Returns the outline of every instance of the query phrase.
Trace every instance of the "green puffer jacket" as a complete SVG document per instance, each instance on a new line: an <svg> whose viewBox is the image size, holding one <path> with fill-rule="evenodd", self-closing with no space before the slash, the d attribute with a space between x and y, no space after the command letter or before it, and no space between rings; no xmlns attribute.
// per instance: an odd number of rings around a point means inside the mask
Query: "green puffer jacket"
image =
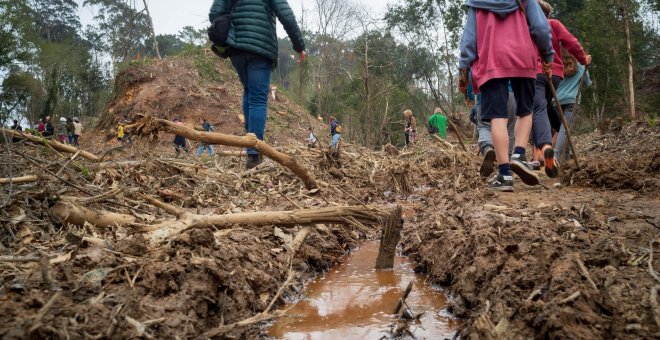
<svg viewBox="0 0 660 340"><path fill-rule="evenodd" d="M284 27L293 45L293 49L299 52L304 51L305 47L302 35L295 18L294 14L286 0L234 0L237 1L232 14L231 26L226 44L236 49L250 52L261 55L277 62L278 48L275 17L277 17ZM209 16L211 22L218 17L231 11L232 0L214 0Z"/></svg>

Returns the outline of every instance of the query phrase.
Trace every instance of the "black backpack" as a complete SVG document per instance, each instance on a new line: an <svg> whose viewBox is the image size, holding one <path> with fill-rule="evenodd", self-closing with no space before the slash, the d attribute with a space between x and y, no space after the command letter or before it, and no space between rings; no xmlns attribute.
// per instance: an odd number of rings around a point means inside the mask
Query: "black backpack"
<svg viewBox="0 0 660 340"><path fill-rule="evenodd" d="M215 47L226 47L226 40L227 40L231 24L231 14L239 1L240 0L232 0L231 7L229 13L220 16L214 19L207 31L209 39L213 44L212 48Z"/></svg>

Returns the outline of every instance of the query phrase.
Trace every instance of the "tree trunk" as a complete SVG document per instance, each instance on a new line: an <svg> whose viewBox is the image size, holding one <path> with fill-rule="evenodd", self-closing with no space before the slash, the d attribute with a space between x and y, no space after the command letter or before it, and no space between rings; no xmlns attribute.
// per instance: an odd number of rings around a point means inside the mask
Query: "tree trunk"
<svg viewBox="0 0 660 340"><path fill-rule="evenodd" d="M628 70L628 91L629 99L628 103L629 107L629 113L632 120L636 120L637 118L635 107L634 78L633 80L634 72L632 54L631 41L631 37L629 23L629 17L626 8L623 6L621 6L623 15L624 26L626 41L627 48Z"/></svg>
<svg viewBox="0 0 660 340"><path fill-rule="evenodd" d="M385 226L384 226L378 255L375 268L380 269L393 268L394 259L396 252L396 248L400 240L403 227L401 216L402 213L400 205L391 213Z"/></svg>
<svg viewBox="0 0 660 340"><path fill-rule="evenodd" d="M365 140L365 144L367 148L371 148L371 99L369 83L369 74L368 51L368 34L369 33L365 34L364 69L364 83L366 104L365 117L365 125L366 129Z"/></svg>
<svg viewBox="0 0 660 340"><path fill-rule="evenodd" d="M150 14L147 4L146 0L143 0L144 5L147 16L149 20L150 26L153 42L153 47L157 58L161 60L161 56L159 52L158 44L154 27L153 20Z"/></svg>
<svg viewBox="0 0 660 340"><path fill-rule="evenodd" d="M2 128L2 129L8 138L15 138L26 139L35 143L40 144L44 143L47 144L55 150L61 152L75 154L79 152L79 155L84 158L93 161L99 161L99 157L91 153L77 148L72 146L63 144L53 140L49 140L44 138L44 137L27 134L10 129Z"/></svg>

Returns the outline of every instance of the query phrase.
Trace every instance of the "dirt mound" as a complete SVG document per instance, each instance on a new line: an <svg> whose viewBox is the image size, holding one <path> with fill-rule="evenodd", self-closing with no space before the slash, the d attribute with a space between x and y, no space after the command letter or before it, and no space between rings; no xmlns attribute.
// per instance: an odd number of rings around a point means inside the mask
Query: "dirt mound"
<svg viewBox="0 0 660 340"><path fill-rule="evenodd" d="M420 263L419 268L454 294L452 313L467 320L461 336L472 339L574 338L585 339L624 338L658 338L660 334L659 283L654 277L660 268L658 261L660 242L656 242L660 232L660 201L649 183L657 183L657 169L649 166L657 153L659 140L656 133L643 129L623 132L620 137L608 136L591 139L600 146L585 153L583 169L568 176L575 179L572 187L557 187L545 180L550 189L517 185L515 194L492 194L478 189L461 191L431 189L421 197L425 207L416 210L419 217L417 224L407 224L404 230L403 249ZM631 181L619 186L611 185L623 170L631 171L634 166L645 189L635 192L621 190L637 188ZM604 161L613 163L613 167L603 165ZM604 190L608 187L619 191ZM598 190L588 189L596 185Z"/></svg>
<svg viewBox="0 0 660 340"><path fill-rule="evenodd" d="M611 189L629 189L647 192L657 192L660 188L660 141L660 128L649 128L635 124L627 126L620 131L608 133L603 135L592 134L582 137L578 142L580 154L580 169L576 168L574 163L570 162L564 177L564 183L570 185L588 186Z"/></svg>
<svg viewBox="0 0 660 340"><path fill-rule="evenodd" d="M240 135L245 133L242 111L242 100L243 88L228 59L220 59L208 50L198 49L181 56L157 60L149 60L134 62L116 75L112 100L98 121L97 128L112 130L121 118L130 119L139 114L168 119L179 118L188 126L200 125L199 120L204 117L213 123L216 131L229 134ZM266 129L266 142L277 145L284 145L293 140L304 140L307 136L308 121L306 117L307 113L288 99L285 93L276 92L275 100L270 96L268 110L269 115ZM320 134L323 124L310 117L311 122Z"/></svg>

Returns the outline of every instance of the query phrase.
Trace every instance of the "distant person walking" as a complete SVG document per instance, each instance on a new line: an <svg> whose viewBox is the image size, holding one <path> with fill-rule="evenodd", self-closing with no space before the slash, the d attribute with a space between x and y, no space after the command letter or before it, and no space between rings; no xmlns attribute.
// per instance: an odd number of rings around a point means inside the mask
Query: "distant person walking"
<svg viewBox="0 0 660 340"><path fill-rule="evenodd" d="M439 108L435 108L433 115L430 116L427 121L427 125L429 129L429 134L438 134L441 138L446 140L447 136L447 117L442 114L442 110Z"/></svg>
<svg viewBox="0 0 660 340"><path fill-rule="evenodd" d="M404 133L406 144L407 145L416 141L416 120L411 110L405 110L403 114L404 114Z"/></svg>
<svg viewBox="0 0 660 340"><path fill-rule="evenodd" d="M214 150L213 145L207 144L201 141L197 151L197 156L201 156L203 154L204 150L207 150L208 155L211 157L215 156L214 155ZM209 123L207 119L205 119L205 118L201 120L202 124L202 129L206 132L211 132L214 130L213 126Z"/></svg>
<svg viewBox="0 0 660 340"><path fill-rule="evenodd" d="M214 0L208 17L212 23L217 19L225 19L227 14L231 14L231 23L228 34L223 46L218 46L218 41L212 48L224 57L229 57L244 88L243 101L242 105L246 132L255 134L259 140L263 140L267 116L267 104L270 87L270 78L272 69L277 65L278 47L275 18L279 19L292 42L294 50L299 53L301 63L305 58L305 46L302 34L287 0ZM261 162L259 152L251 147L247 149L248 158L246 168L253 168Z"/></svg>
<svg viewBox="0 0 660 340"><path fill-rule="evenodd" d="M186 155L189 154L189 149L187 145L187 141L185 137L180 135L175 135L174 141L175 151L175 158L178 158L182 150L183 151L184 151ZM183 125L179 118L175 118L174 117L173 122L179 125Z"/></svg>
<svg viewBox="0 0 660 340"><path fill-rule="evenodd" d="M313 132L311 126L308 130L309 134L307 139L308 147L309 149L314 148L315 148L317 143L317 139Z"/></svg>
<svg viewBox="0 0 660 340"><path fill-rule="evenodd" d="M83 130L83 126L77 117L73 117L74 127L73 143L77 148L79 145L79 138L81 135Z"/></svg>
<svg viewBox="0 0 660 340"><path fill-rule="evenodd" d="M64 144L68 144L67 131L67 119L64 117L60 117L60 121L58 127L58 141Z"/></svg>
<svg viewBox="0 0 660 340"><path fill-rule="evenodd" d="M117 140L123 145L125 137L124 123L122 119L118 124L117 129Z"/></svg>
<svg viewBox="0 0 660 340"><path fill-rule="evenodd" d="M586 68L583 65L579 64L576 58L565 50L562 56L564 67L564 78L557 89L557 96L564 114L565 119L569 124L569 128L573 129L576 118L572 116L576 114L582 98L578 98L578 92L581 80L584 74L583 90L589 88L592 84L588 71L585 75ZM558 134L556 146L556 151L560 154L566 141L566 131L563 123ZM567 145L562 161L568 160L570 155L570 146Z"/></svg>
<svg viewBox="0 0 660 340"><path fill-rule="evenodd" d="M68 144L73 145L74 134L75 128L73 120L71 117L67 117L66 119L67 137Z"/></svg>
<svg viewBox="0 0 660 340"><path fill-rule="evenodd" d="M18 120L14 119L13 122L13 126L12 124L11 129L20 132L22 132L22 128ZM20 141L21 139L17 137L12 137L12 143L16 143Z"/></svg>

